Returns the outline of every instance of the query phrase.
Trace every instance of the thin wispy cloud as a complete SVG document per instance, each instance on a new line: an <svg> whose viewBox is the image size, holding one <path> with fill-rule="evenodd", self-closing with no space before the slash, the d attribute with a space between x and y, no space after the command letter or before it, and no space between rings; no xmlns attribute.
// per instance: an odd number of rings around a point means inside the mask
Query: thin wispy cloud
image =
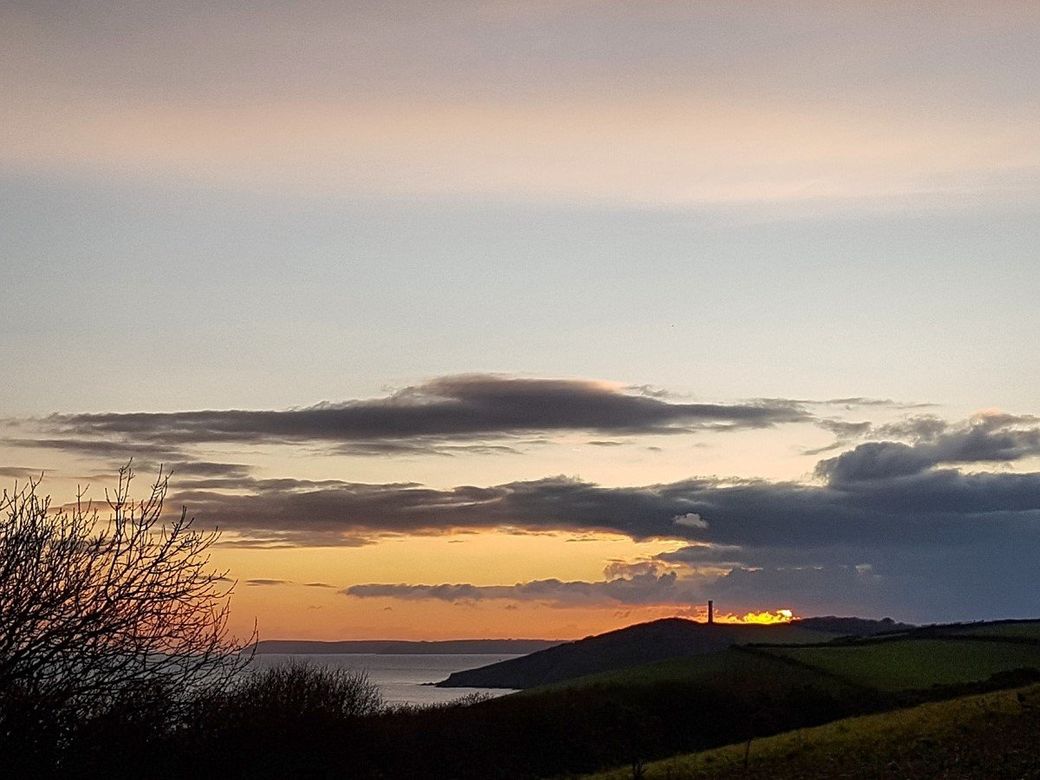
<svg viewBox="0 0 1040 780"><path fill-rule="evenodd" d="M470 584L411 585L405 584L362 584L348 587L342 592L348 596L358 598L390 598L408 600L421 600L428 599L453 602L504 600L537 602L556 607L597 606L622 604L687 605L699 601L704 592L703 587L679 579L674 572L659 574L649 573L611 579L598 582L578 581L563 581L556 579L535 580L502 586L481 586Z"/></svg>
<svg viewBox="0 0 1040 780"><path fill-rule="evenodd" d="M46 473L46 469L36 469L23 467L9 466L0 467L0 477L19 479L26 479L39 478Z"/></svg>

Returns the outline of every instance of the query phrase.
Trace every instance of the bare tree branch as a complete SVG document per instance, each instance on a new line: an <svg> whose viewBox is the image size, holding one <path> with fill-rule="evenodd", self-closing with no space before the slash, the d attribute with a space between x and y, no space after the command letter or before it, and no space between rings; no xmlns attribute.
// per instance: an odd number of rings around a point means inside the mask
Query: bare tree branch
<svg viewBox="0 0 1040 780"><path fill-rule="evenodd" d="M104 520L80 489L73 506L56 508L39 492L40 478L0 495L0 676L0 737L13 737L12 729L24 728L25 709L12 709L11 702L34 702L73 721L91 717L116 703L151 692L162 692L173 716L178 701L185 703L204 685L208 691L222 691L251 657L241 650L255 643L255 634L244 643L235 642L226 626L234 583L228 584L225 572L211 568L209 552L220 534L197 529L185 511L165 522L162 517L169 476L160 471L146 498L137 502L130 497L134 473L130 463L120 469L117 486L105 496L111 515Z"/></svg>

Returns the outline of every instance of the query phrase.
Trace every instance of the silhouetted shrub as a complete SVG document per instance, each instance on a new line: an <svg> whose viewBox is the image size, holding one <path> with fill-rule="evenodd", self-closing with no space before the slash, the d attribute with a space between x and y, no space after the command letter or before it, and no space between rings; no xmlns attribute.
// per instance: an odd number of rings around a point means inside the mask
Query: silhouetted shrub
<svg viewBox="0 0 1040 780"><path fill-rule="evenodd" d="M194 715L173 740L177 755L175 776L212 775L255 778L367 776L358 768L364 764L370 730L365 724L386 707L380 692L363 673L293 661L276 667L246 671L229 690L215 696L198 695Z"/></svg>
<svg viewBox="0 0 1040 780"><path fill-rule="evenodd" d="M362 717L378 713L385 705L378 688L368 680L366 673L332 668L293 660L285 664L261 670L247 671L225 695L222 707L224 716L241 722L338 720Z"/></svg>

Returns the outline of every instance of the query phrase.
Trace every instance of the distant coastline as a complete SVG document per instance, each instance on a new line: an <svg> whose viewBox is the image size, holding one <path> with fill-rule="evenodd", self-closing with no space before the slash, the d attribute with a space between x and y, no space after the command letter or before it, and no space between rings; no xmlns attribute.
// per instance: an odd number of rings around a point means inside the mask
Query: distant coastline
<svg viewBox="0 0 1040 780"><path fill-rule="evenodd" d="M444 654L526 654L540 651L565 643L558 640L520 639L417 641L380 640L323 641L295 640L264 640L257 643L256 654Z"/></svg>

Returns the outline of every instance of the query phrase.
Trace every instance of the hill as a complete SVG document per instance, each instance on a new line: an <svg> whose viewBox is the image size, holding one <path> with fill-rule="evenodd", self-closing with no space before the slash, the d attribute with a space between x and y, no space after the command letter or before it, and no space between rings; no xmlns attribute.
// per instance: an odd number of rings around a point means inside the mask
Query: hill
<svg viewBox="0 0 1040 780"><path fill-rule="evenodd" d="M822 641L778 644L762 643L731 646L727 651L681 657L569 678L535 690L593 686L619 686L668 682L679 683L727 680L738 685L755 675L759 681L770 673L779 674L790 680L802 677L829 679L857 689L889 693L918 691L980 683L1020 669L1040 669L1040 621L1002 621L989 623L935 625L857 637L840 637ZM774 667L762 666L767 658Z"/></svg>
<svg viewBox="0 0 1040 780"><path fill-rule="evenodd" d="M437 685L444 687L529 688L596 673L611 671L667 659L703 655L719 651L736 644L759 642L788 643L816 642L826 639L832 635L794 625L706 624L678 618L668 618L637 625L563 644L519 658L456 673Z"/></svg>
<svg viewBox="0 0 1040 780"><path fill-rule="evenodd" d="M1040 642L1040 620L1001 620L997 621L962 624L950 627L950 633L981 637L997 637L1003 640L1013 639L1026 642Z"/></svg>
<svg viewBox="0 0 1040 780"><path fill-rule="evenodd" d="M676 780L698 780L710 778L812 778L837 777L859 779L884 777L919 778L1040 777L1040 753L1035 749L1040 726L1040 685L1020 689L963 697L881 714L854 717L702 752L662 760L641 767L643 777ZM633 777L633 770L628 767L591 776L603 780L620 780Z"/></svg>
<svg viewBox="0 0 1040 780"><path fill-rule="evenodd" d="M786 683L803 682L819 685L829 681L860 690L887 693L928 691L980 683L1024 669L1040 669L1040 640L1024 637L1022 627L1014 626L1004 635L995 633L997 624L979 624L973 633L962 634L955 630L939 634L934 629L879 637L843 638L823 643L735 645L723 651L672 659L571 678L532 690L536 692L593 686L616 687L665 683L723 683L737 687L761 683L771 675L782 677Z"/></svg>
<svg viewBox="0 0 1040 780"><path fill-rule="evenodd" d="M725 690L756 690L761 692L803 686L843 694L859 687L837 679L809 666L792 665L783 657L767 652L759 652L745 646L735 645L722 650L702 655L670 659L572 678L522 691L519 695L535 696L569 690L589 688L609 689L620 693L636 687L645 688L664 685L675 686L705 686Z"/></svg>
<svg viewBox="0 0 1040 780"><path fill-rule="evenodd" d="M792 621L792 625L842 636L870 636L885 633L904 631L916 628L912 624L900 623L888 618L877 620L853 617L821 616L800 619Z"/></svg>

